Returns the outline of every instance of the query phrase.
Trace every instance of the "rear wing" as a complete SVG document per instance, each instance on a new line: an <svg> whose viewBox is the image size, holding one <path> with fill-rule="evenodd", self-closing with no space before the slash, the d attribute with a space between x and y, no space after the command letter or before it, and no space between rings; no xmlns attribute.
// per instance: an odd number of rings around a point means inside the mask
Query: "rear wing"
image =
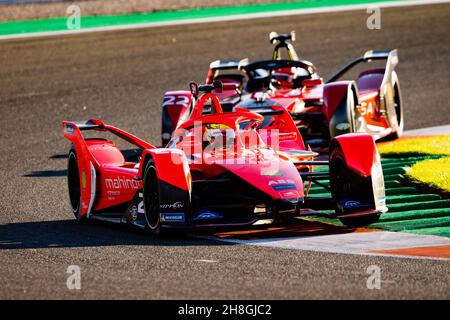
<svg viewBox="0 0 450 320"><path fill-rule="evenodd" d="M152 149L156 147L120 129L107 125L100 120L96 119L91 119L87 121L79 122L63 121L62 125L64 133L64 137L72 142L75 152L74 156L76 157L79 172L79 176L81 183L80 187L81 197L81 203L80 212L81 216L90 215L96 195L96 172L100 165L98 161L93 156L90 151L82 132L88 130L107 131L129 142L142 149Z"/></svg>
<svg viewBox="0 0 450 320"><path fill-rule="evenodd" d="M209 68L213 70L218 70L235 69L239 69L244 65L248 64L248 60L246 57L245 59L239 60L216 60L210 63L210 64Z"/></svg>
<svg viewBox="0 0 450 320"><path fill-rule="evenodd" d="M206 84L208 84L212 83L213 79L214 76L217 71L224 70L233 70L240 71L244 65L245 67L249 62L249 61L246 57L245 59L239 60L216 60L210 63L210 64L206 80Z"/></svg>
<svg viewBox="0 0 450 320"><path fill-rule="evenodd" d="M357 65L363 62L369 62L373 60L386 60L385 77L390 75L399 61L398 56L397 49L389 51L376 51L370 50L365 52L363 56L357 58L344 67L329 79L326 83L334 82L340 79L344 75ZM382 82L384 83L388 80L384 79L387 80Z"/></svg>
<svg viewBox="0 0 450 320"><path fill-rule="evenodd" d="M125 131L115 127L106 124L100 120L96 119L90 119L90 120L79 122L63 121L64 137L72 141L75 145L85 141L84 140L81 131L90 130L94 130L106 132L107 131L142 149L152 149L156 147L143 140Z"/></svg>

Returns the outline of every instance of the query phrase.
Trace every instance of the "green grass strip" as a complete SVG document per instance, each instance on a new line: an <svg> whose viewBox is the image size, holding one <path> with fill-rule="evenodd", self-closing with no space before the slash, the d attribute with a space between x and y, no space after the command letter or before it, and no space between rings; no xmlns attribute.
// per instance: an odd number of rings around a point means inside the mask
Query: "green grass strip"
<svg viewBox="0 0 450 320"><path fill-rule="evenodd" d="M445 200L426 201L422 202L407 202L389 205L389 212L396 212L414 210L418 212L424 210L428 209L441 208L450 208L450 198Z"/></svg>
<svg viewBox="0 0 450 320"><path fill-rule="evenodd" d="M387 197L387 201L388 207L389 207L394 204L402 204L412 202L421 202L428 201L441 200L442 197L436 194L418 194L416 195L403 195L389 196Z"/></svg>
<svg viewBox="0 0 450 320"><path fill-rule="evenodd" d="M401 187L402 185L403 184L399 181L395 180L391 180L387 181L385 179L385 188L390 188Z"/></svg>
<svg viewBox="0 0 450 320"><path fill-rule="evenodd" d="M418 193L417 189L413 187L399 187L397 188L387 188L385 191L386 195L389 196L396 195L409 194L409 195Z"/></svg>
<svg viewBox="0 0 450 320"><path fill-rule="evenodd" d="M406 168L402 167L393 167L391 168L383 169L383 174L387 175L398 174L403 174L407 172Z"/></svg>
<svg viewBox="0 0 450 320"><path fill-rule="evenodd" d="M431 209L413 210L400 212L390 211L382 215L377 223L386 222L398 221L407 220L420 219L449 216L450 219L450 208L433 208Z"/></svg>
<svg viewBox="0 0 450 320"><path fill-rule="evenodd" d="M387 231L402 231L418 229L437 227L445 227L450 226L450 216L443 217L436 217L421 219L402 220L398 221L386 222L378 222L369 226L372 228L375 228Z"/></svg>
<svg viewBox="0 0 450 320"><path fill-rule="evenodd" d="M450 226L446 226L442 227L438 227L424 228L410 230L406 230L406 232L411 233L429 235L433 235L446 237L450 237Z"/></svg>
<svg viewBox="0 0 450 320"><path fill-rule="evenodd" d="M396 0L296 0L298 1L274 3L233 6L217 7L169 11L162 11L149 13L100 16L81 16L81 29L88 29L102 27L148 23L158 23L185 20L211 18L228 16L275 12L289 10L296 10L318 8L324 8L332 6L337 6L365 4L384 2L391 2ZM0 35L7 35L27 33L41 32L62 31L67 30L67 17L61 17L59 18L54 18L35 20L5 22L0 24Z"/></svg>

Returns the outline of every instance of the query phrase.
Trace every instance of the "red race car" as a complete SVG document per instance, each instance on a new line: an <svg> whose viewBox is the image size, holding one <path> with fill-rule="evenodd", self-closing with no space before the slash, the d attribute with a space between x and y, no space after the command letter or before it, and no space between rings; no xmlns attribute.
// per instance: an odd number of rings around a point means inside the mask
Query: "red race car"
<svg viewBox="0 0 450 320"><path fill-rule="evenodd" d="M369 51L346 66L325 82L318 74L316 69L312 63L300 60L291 43L293 36L271 33L270 40L275 44L272 60L249 63L246 59L239 61L215 61L211 63L205 83L210 84L219 79L224 85L224 91L218 94L224 110L228 111L237 108L258 109L274 106L282 106L289 111L307 144L318 148L328 146L331 138L346 133L362 132L370 134L376 139L383 138L398 138L403 132L403 107L399 79L394 69L398 62L397 50L387 51ZM162 128L162 145L166 145L175 129L190 116L195 102L190 91L169 91L163 97ZM357 70L362 63L377 62L386 62L382 67L365 70L359 73L356 81L341 80L348 72ZM284 50L287 54L287 60L280 60Z"/></svg>
<svg viewBox="0 0 450 320"><path fill-rule="evenodd" d="M279 219L292 216L319 215L319 210L334 210L335 214L327 215L338 218L350 226L366 225L377 220L380 213L386 211L383 175L379 157L373 138L366 134L347 134L331 139L329 161L315 161L316 153L306 149L301 136L288 112L282 107L274 106L261 110L261 114L238 108L231 112L224 112L218 98L210 92L222 90L220 82L199 86L191 83L191 90L196 102L192 116L178 127L165 148L158 148L126 132L95 119L80 123L63 121L64 137L72 142L68 158L68 186L71 205L77 219L91 218L127 224L159 235L162 229L251 224L260 219ZM135 146L135 157L127 158L115 142L97 136L109 133ZM315 181L330 190L331 197L308 197L309 187ZM210 114L204 115L204 109L207 102ZM317 165L329 170L313 171ZM90 132L95 137L84 138ZM322 180L329 179L329 185Z"/></svg>

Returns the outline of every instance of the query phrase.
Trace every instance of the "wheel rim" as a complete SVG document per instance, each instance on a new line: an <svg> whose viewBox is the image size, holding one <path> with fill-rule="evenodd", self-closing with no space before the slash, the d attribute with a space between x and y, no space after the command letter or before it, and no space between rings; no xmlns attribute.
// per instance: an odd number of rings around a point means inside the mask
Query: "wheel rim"
<svg viewBox="0 0 450 320"><path fill-rule="evenodd" d="M149 167L145 176L144 191L144 205L145 217L148 225L150 229L157 229L160 223L159 208L159 197L155 171L154 167Z"/></svg>

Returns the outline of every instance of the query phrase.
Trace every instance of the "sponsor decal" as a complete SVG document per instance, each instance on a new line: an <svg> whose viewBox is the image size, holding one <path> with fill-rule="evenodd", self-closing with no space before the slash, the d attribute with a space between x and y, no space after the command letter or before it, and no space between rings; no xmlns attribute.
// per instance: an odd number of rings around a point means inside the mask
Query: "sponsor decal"
<svg viewBox="0 0 450 320"><path fill-rule="evenodd" d="M260 175L265 176L273 176L271 177L278 176L282 176L285 174L281 171L275 170L269 170L264 172Z"/></svg>
<svg viewBox="0 0 450 320"><path fill-rule="evenodd" d="M170 154L172 152L177 152L177 149L173 149L169 150L165 149L152 149L153 153L158 154Z"/></svg>
<svg viewBox="0 0 450 320"><path fill-rule="evenodd" d="M85 170L82 170L81 179L81 185L84 190L86 187L86 175Z"/></svg>
<svg viewBox="0 0 450 320"><path fill-rule="evenodd" d="M118 177L116 178L109 178L105 179L105 184L107 189L138 189L139 187L139 181L135 180L131 178L122 177Z"/></svg>
<svg viewBox="0 0 450 320"><path fill-rule="evenodd" d="M216 219L221 219L224 217L219 213L215 212L206 210L201 210L197 213L199 214L192 219L193 220L199 220Z"/></svg>
<svg viewBox="0 0 450 320"><path fill-rule="evenodd" d="M345 207L356 207L361 205L361 203L357 201L349 200L350 201L345 201L344 206Z"/></svg>
<svg viewBox="0 0 450 320"><path fill-rule="evenodd" d="M67 124L66 123L65 133L68 134L73 135L74 133L74 129L73 125Z"/></svg>
<svg viewBox="0 0 450 320"><path fill-rule="evenodd" d="M281 185L276 185L272 187L273 189L278 191L283 190L297 189L295 188L297 187L293 184L285 184Z"/></svg>
<svg viewBox="0 0 450 320"><path fill-rule="evenodd" d="M336 129L341 130L346 130L350 128L350 124L348 123L340 123L336 125Z"/></svg>
<svg viewBox="0 0 450 320"><path fill-rule="evenodd" d="M359 210L372 206L368 203L362 203L355 200L343 200L338 203L338 207L344 209L360 208Z"/></svg>
<svg viewBox="0 0 450 320"><path fill-rule="evenodd" d="M174 202L176 203L168 204L160 204L160 209L167 210L165 209L170 209L175 210L184 208L184 203L182 202Z"/></svg>
<svg viewBox="0 0 450 320"><path fill-rule="evenodd" d="M279 179L277 180L270 180L268 183L269 186L272 186L286 184L295 184L295 181L291 179Z"/></svg>
<svg viewBox="0 0 450 320"><path fill-rule="evenodd" d="M139 201L137 209L137 212L141 214L145 213L144 208L143 193L139 193L138 196L140 201Z"/></svg>
<svg viewBox="0 0 450 320"><path fill-rule="evenodd" d="M281 191L277 194L279 194L280 198L285 199L296 199L300 198L299 193L296 191Z"/></svg>
<svg viewBox="0 0 450 320"><path fill-rule="evenodd" d="M183 222L185 221L185 217L184 213L162 213L161 216L161 221L168 222Z"/></svg>

